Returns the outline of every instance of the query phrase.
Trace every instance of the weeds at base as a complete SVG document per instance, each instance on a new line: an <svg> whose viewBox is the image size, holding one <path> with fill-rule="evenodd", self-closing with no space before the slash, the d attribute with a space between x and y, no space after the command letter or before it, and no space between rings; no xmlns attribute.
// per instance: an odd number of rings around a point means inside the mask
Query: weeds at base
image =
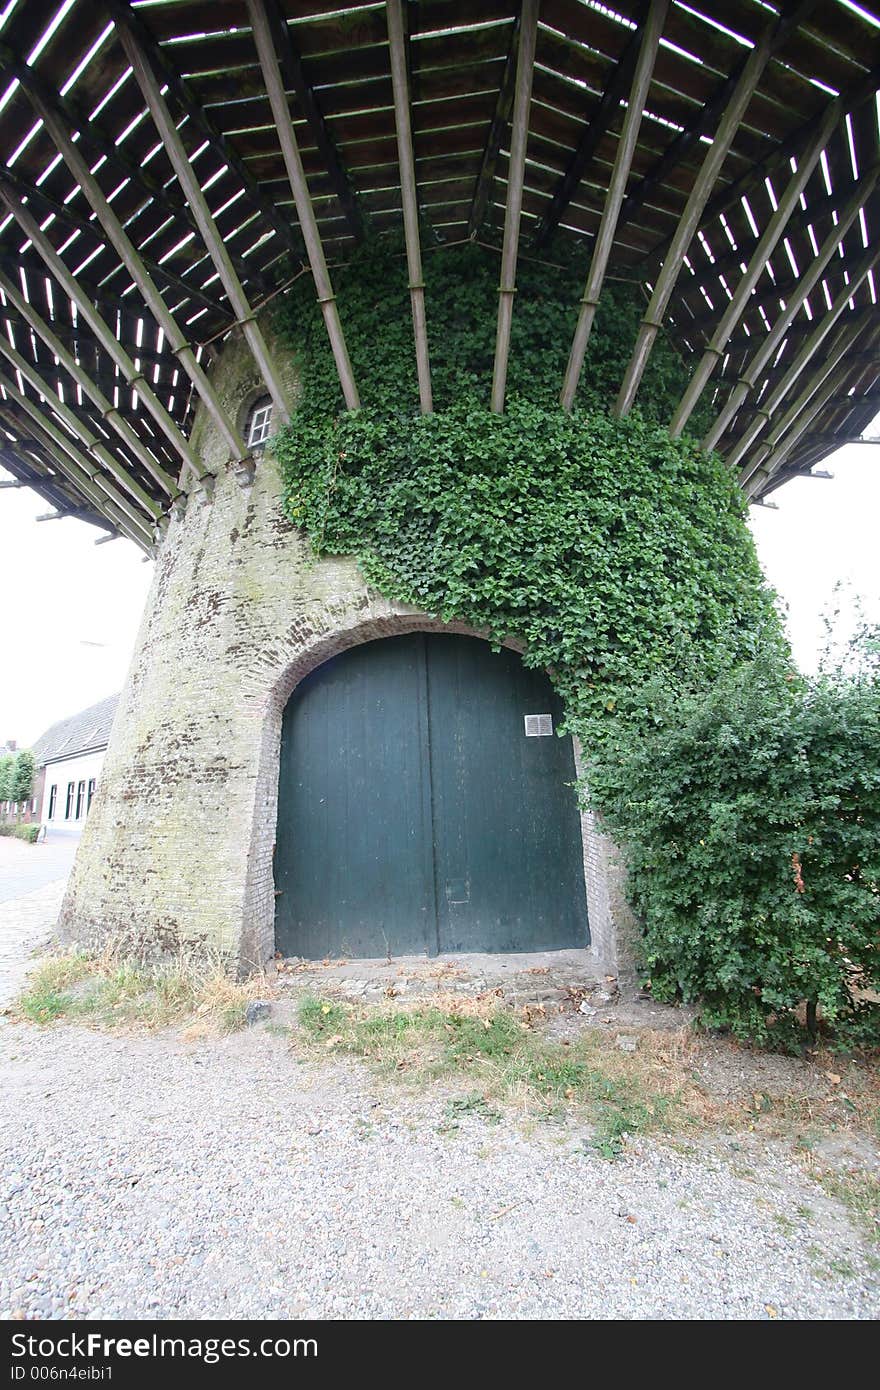
<svg viewBox="0 0 880 1390"><path fill-rule="evenodd" d="M459 1129L464 1118L473 1114L491 1125L501 1121L500 1104L517 1106L525 1115L552 1122L563 1122L570 1116L586 1120L593 1129L593 1149L609 1160L620 1157L630 1137L653 1131L666 1132L690 1123L689 1105L679 1088L668 1083L669 1070L651 1050L626 1055L609 1051L606 1041L585 1033L570 1043L550 1040L508 1010L495 992L469 997L448 994L409 1005L360 1006L305 995L299 1003L300 1036L314 1051L362 1057L381 1075L421 1087L443 1080L464 1081L470 1089L449 1100L438 1132L448 1136ZM665 1039L667 1048L685 1045Z"/></svg>
<svg viewBox="0 0 880 1390"><path fill-rule="evenodd" d="M266 993L265 980L257 979L238 983L229 976L222 961L191 963L177 956L166 964L153 965L125 960L109 949L100 954L74 953L51 956L40 963L31 975L26 989L9 1009L12 1016L43 1026L62 1021L78 1022L102 1028L153 1031L185 1024L184 1035L188 1039L229 1034L245 1026L247 1002Z"/></svg>

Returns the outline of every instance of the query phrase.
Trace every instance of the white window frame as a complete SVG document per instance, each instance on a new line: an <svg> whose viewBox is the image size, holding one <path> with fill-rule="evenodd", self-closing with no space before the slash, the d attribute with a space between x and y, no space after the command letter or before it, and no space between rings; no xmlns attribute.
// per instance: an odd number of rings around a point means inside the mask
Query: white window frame
<svg viewBox="0 0 880 1390"><path fill-rule="evenodd" d="M251 411L248 426L247 447L250 449L263 447L272 433L273 401L263 398L255 404Z"/></svg>

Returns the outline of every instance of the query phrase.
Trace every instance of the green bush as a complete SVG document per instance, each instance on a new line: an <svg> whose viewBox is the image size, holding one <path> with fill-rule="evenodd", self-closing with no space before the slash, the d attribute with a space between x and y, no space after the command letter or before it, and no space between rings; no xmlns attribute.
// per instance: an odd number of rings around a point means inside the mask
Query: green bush
<svg viewBox="0 0 880 1390"><path fill-rule="evenodd" d="M645 686L589 771L590 795L625 852L630 898L644 926L644 962L656 998L700 1003L702 1022L763 1044L797 1046L818 1020L841 1045L880 1042L880 675L876 666L803 680L767 654L720 677L708 691L679 693L659 681Z"/></svg>
<svg viewBox="0 0 880 1390"><path fill-rule="evenodd" d="M0 822L0 836L15 837L32 844L36 843L41 828L40 824L24 824L4 823Z"/></svg>

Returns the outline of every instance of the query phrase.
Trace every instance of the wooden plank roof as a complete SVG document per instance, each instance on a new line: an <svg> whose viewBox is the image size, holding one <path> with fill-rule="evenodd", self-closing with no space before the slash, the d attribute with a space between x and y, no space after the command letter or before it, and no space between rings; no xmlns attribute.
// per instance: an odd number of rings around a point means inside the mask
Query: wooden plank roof
<svg viewBox="0 0 880 1390"><path fill-rule="evenodd" d="M696 367L702 358L715 416L734 400L717 443L756 500L860 432L876 410L880 365L875 330L880 223L880 16L872 0L614 0L540 0L526 125L519 143L511 137L514 85L528 0L411 0L403 6L412 162L421 219L439 243L475 236L499 245L511 186L521 198L520 251L566 237L582 244L585 280L600 225L611 239L608 271L642 281L651 295L735 95L746 93L717 174L697 204L696 230L684 249L661 322L645 330L667 332ZM184 441L222 335L281 290L291 265L315 263L314 226L305 240L254 34L254 5L259 5L271 33L320 246L333 271L364 234L403 223L399 134L385 3L271 0L5 0L0 14L0 271L19 291L17 304L0 288L1 331L55 393L51 403L8 357L0 365L3 467L39 488L58 510L75 511L149 548L158 517L199 482ZM646 25L663 24L634 140L622 160L621 139ZM206 204L210 226L184 191L155 101L166 106ZM124 258L95 197L109 207L138 261ZM158 295L180 332L177 346L156 318ZM751 83L746 64L763 43L768 52ZM798 400L803 408L777 440L774 429ZM803 279L820 256L826 263L806 296ZM26 233L25 217L35 218L49 252ZM842 343L830 387L822 361ZM790 364L815 339L815 352L794 375ZM778 342L765 363L758 354L776 325ZM39 407L53 427L48 434L22 402ZM142 71L152 74L161 96L149 102ZM75 174L75 155L88 166L94 189ZM222 419L224 433L236 453L235 423ZM755 282L738 308L737 291L749 275ZM608 192L615 179L619 193L610 219ZM67 364L39 325L67 350Z"/></svg>

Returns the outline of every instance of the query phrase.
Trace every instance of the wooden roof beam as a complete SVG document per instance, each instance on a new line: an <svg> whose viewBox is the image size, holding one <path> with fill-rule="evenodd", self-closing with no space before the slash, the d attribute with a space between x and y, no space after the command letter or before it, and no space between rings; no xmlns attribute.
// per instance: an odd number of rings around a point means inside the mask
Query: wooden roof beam
<svg viewBox="0 0 880 1390"><path fill-rule="evenodd" d="M708 381L722 357L727 343L743 314L753 290L765 268L767 261L799 203L799 199L835 129L855 103L854 97L840 97L829 103L807 149L779 199L777 208L767 225L740 281L693 374L670 424L670 433L674 439L681 435ZM859 100L865 99L871 85L863 81L859 86Z"/></svg>
<svg viewBox="0 0 880 1390"><path fill-rule="evenodd" d="M127 154L123 145L117 145L71 96L62 98L41 76L35 67L29 67L23 59L6 45L0 44L0 63L7 72L17 78L22 88L32 100L36 97L53 111L67 131L80 133L80 144L95 150L106 159L111 168L117 169L162 210L185 223L189 230L199 231L197 225L185 201L173 187L168 187ZM268 282L257 268L233 256L234 261L242 272L251 277L262 290L268 290Z"/></svg>
<svg viewBox="0 0 880 1390"><path fill-rule="evenodd" d="M94 379L75 358L57 334L25 299L15 284L0 269L0 287L5 297L15 308L23 321L42 341L83 392L94 404L102 417L116 432L133 455L172 499L178 495L178 489L172 478L166 473L157 459L150 453L122 414L99 388Z"/></svg>
<svg viewBox="0 0 880 1390"><path fill-rule="evenodd" d="M142 517L133 519L124 508L117 505L110 485L103 481L98 470L90 471L88 462L33 404L17 390L9 379L0 374L0 385L10 398L22 407L30 418L26 428L30 436L39 443L51 459L53 466L71 482L79 495L89 501L98 513L123 532L148 554L153 553L153 537L149 526ZM0 405L0 413L20 435L24 424L14 413Z"/></svg>
<svg viewBox="0 0 880 1390"><path fill-rule="evenodd" d="M660 188L672 170L682 163L693 146L720 123L739 83L749 58L745 58L719 85L709 99L679 134L675 137L654 166L642 178L625 200L621 212L619 226L625 226L656 189ZM802 0L781 5L781 18L772 20L770 26L774 31L771 41L770 54L776 53L787 39L816 7L817 0Z"/></svg>
<svg viewBox="0 0 880 1390"><path fill-rule="evenodd" d="M30 204L41 207L51 214L61 225L78 230L97 240L103 240L100 221L95 221L76 212L71 204L58 203L41 189L5 166L0 165L0 179L11 187ZM228 315L228 311L216 300L203 292L200 288L167 267L142 256L142 262L152 275L163 281L173 290L184 295L200 306L207 308L216 315ZM43 120L48 130L48 121Z"/></svg>
<svg viewBox="0 0 880 1390"><path fill-rule="evenodd" d="M278 55L264 0L246 0L258 55L304 240L317 294L318 301L332 350L347 409L358 409L360 402L315 214L304 172L297 139L291 119L285 90L281 80Z"/></svg>
<svg viewBox="0 0 880 1390"><path fill-rule="evenodd" d="M127 40L134 44L152 73L158 76L180 108L208 142L216 155L235 173L254 208L260 211L278 235L287 250L299 257L302 248L291 224L279 211L272 200L263 191L245 163L223 134L218 130L179 74L171 65L138 14L131 10L126 0L102 0L109 12L137 77L137 69L131 59Z"/></svg>
<svg viewBox="0 0 880 1390"><path fill-rule="evenodd" d="M774 420L769 411L762 419L763 424L770 423L771 427L768 437L749 454L748 450L754 442L754 436L747 446L741 447L743 441L737 441L737 448L726 461L729 467L734 468L745 458L739 478L743 487L755 471L777 447L792 425L808 411L820 392L823 406L830 395L822 390L832 373L835 377L836 387L853 370L849 357L856 342L867 326L865 318L861 316L859 321L845 325L837 335L832 346L817 359L813 356L808 360L815 368L798 395L779 418ZM838 368L846 370L841 378Z"/></svg>
<svg viewBox="0 0 880 1390"><path fill-rule="evenodd" d="M758 403L753 418L744 432L725 456L729 466L735 468L767 426L804 371L816 358L828 335L845 312L851 298L880 257L880 248L873 247L861 258L850 281L836 296L831 308L814 326L780 379L769 391L765 400ZM862 324L877 311L871 306L856 314L857 321Z"/></svg>
<svg viewBox="0 0 880 1390"><path fill-rule="evenodd" d="M426 320L415 168L413 152L409 82L404 19L401 0L387 0L386 7L397 142L410 295L421 412L427 415L433 411L432 386Z"/></svg>
<svg viewBox="0 0 880 1390"><path fill-rule="evenodd" d="M763 491L768 483L780 470L796 445L806 433L814 420L821 414L840 387L844 385L851 369L846 359L848 351L868 326L863 324L843 333L837 348L830 359L826 359L793 408L787 433L762 447L760 455L742 470L740 483L749 499ZM876 332L870 335L870 341L876 341Z"/></svg>
<svg viewBox="0 0 880 1390"><path fill-rule="evenodd" d="M236 426L229 416L196 356L186 335L177 323L143 261L76 145L55 113L33 94L31 100L71 174L80 187L98 219L99 225L137 286L156 323L166 336L172 352L191 381L235 462L241 462L248 457L248 450Z"/></svg>
<svg viewBox="0 0 880 1390"><path fill-rule="evenodd" d="M805 301L817 286L840 245L880 178L880 164L859 180L852 195L840 213L839 219L795 289L770 331L759 344L701 444L705 451L714 448L759 380L761 374L774 357ZM873 256L859 282L864 279L873 262Z"/></svg>
<svg viewBox="0 0 880 1390"><path fill-rule="evenodd" d="M484 147L468 219L468 237L475 238L483 226L496 175L501 146L508 128L513 105L522 15L521 5L512 25L510 42L504 70L500 80L497 102Z"/></svg>
<svg viewBox="0 0 880 1390"><path fill-rule="evenodd" d="M155 523L162 514L162 509L112 454L102 440L75 413L41 375L34 366L10 345L4 336L0 333L0 351L12 365L40 396L44 398L50 408L93 456L103 464L112 478L123 487L141 510L146 512Z"/></svg>
<svg viewBox="0 0 880 1390"><path fill-rule="evenodd" d="M492 413L503 413L505 398L514 297L516 290L516 276L532 83L536 47L539 0L523 0L518 50L512 119L511 142L503 239L491 405Z"/></svg>
<svg viewBox="0 0 880 1390"><path fill-rule="evenodd" d="M693 185L685 208L680 218L641 323L634 348L613 411L618 418L626 416L631 408L683 264L684 258L697 229L704 209L750 102L772 53L773 43L784 23L774 18L765 28L759 41L751 51L743 67Z"/></svg>
<svg viewBox="0 0 880 1390"><path fill-rule="evenodd" d="M783 168L788 177L791 158L799 165L810 147L810 139L815 127L815 119L799 125L782 141L774 146L763 159L753 161L743 173L717 191L707 204L699 228L706 227L720 214L749 194L764 189L764 181L776 168ZM875 65L832 101L831 106L838 105L844 113L872 96L880 75L880 67ZM663 257L668 239L653 249L652 257Z"/></svg>
<svg viewBox="0 0 880 1390"><path fill-rule="evenodd" d="M294 45L290 28L286 21L278 0L261 0L285 82L293 91L338 200L349 229L357 242L363 241L365 234L364 218L350 181L328 128L316 94L306 76L302 60Z"/></svg>
<svg viewBox="0 0 880 1390"><path fill-rule="evenodd" d="M204 243L214 264L268 392L282 424L290 419L290 408L282 381L269 352L253 311L222 240L161 89L161 84L153 65L149 46L142 40L140 24L135 25L130 11L115 0L110 0L110 6L121 42L176 175L198 225Z"/></svg>
<svg viewBox="0 0 880 1390"><path fill-rule="evenodd" d="M533 243L536 249L543 248L555 232L566 209L577 191L601 141L608 133L625 93L629 89L638 58L648 5L647 0L642 1L635 16L638 28L630 35L619 61L613 63L598 104L591 118L584 127L573 155L534 234Z"/></svg>
<svg viewBox="0 0 880 1390"><path fill-rule="evenodd" d="M650 85L657 53L668 8L668 0L651 0L647 18L641 31L639 49L625 117L618 145L599 228L595 240L585 289L559 402L565 411L571 411L579 382L586 350L613 242Z"/></svg>
<svg viewBox="0 0 880 1390"><path fill-rule="evenodd" d="M87 295L65 265L29 210L13 191L0 185L0 199L14 216L69 299L74 303L100 345L120 370L126 382L138 395L187 467L196 478L203 478L206 471L173 419L158 399L147 382L143 372L139 371L110 328L88 299ZM167 492L170 479L153 465L150 470L156 482Z"/></svg>

